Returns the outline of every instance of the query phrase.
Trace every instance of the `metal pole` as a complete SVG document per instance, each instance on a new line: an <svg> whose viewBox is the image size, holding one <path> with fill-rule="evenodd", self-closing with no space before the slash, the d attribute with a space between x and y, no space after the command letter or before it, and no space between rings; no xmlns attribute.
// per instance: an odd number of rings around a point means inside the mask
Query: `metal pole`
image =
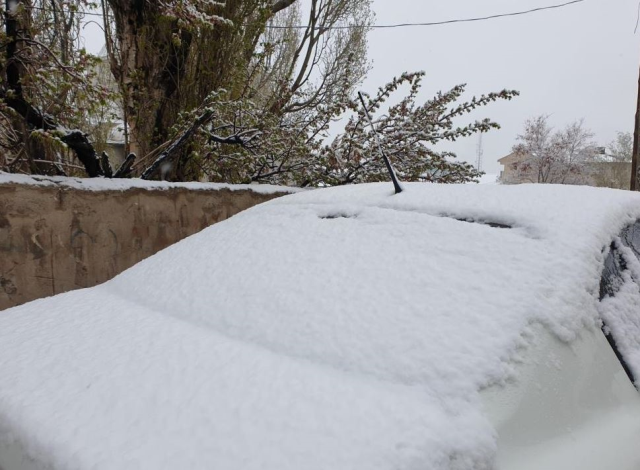
<svg viewBox="0 0 640 470"><path fill-rule="evenodd" d="M389 173L395 189L395 194L402 193L403 189L399 182L396 174L387 156L384 151L378 134L374 126L366 106L362 93L358 92L359 97L363 107L365 115L373 131L378 148Z"/></svg>
<svg viewBox="0 0 640 470"><path fill-rule="evenodd" d="M638 169L638 161L640 149L640 76L639 74L638 91L638 97L635 120L634 136L632 157L631 180L630 187L631 191L638 191Z"/></svg>

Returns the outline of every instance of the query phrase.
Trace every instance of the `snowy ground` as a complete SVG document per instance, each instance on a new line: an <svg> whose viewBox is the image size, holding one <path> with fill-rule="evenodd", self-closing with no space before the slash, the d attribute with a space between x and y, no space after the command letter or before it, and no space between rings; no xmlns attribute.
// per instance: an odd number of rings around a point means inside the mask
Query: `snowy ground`
<svg viewBox="0 0 640 470"><path fill-rule="evenodd" d="M36 469L165 469L382 470L479 470L492 468L496 450L495 432L483 412L478 391L515 375L513 357L528 345L526 333L532 323L542 323L564 341L572 341L583 327L598 327L598 292L605 248L624 226L640 217L640 194L583 187L405 184L405 192L394 196L388 183L305 192L271 201L209 228L149 258L102 286L38 301L3 312L0 321L0 448L28 457ZM640 302L640 292L631 293L628 302Z"/></svg>

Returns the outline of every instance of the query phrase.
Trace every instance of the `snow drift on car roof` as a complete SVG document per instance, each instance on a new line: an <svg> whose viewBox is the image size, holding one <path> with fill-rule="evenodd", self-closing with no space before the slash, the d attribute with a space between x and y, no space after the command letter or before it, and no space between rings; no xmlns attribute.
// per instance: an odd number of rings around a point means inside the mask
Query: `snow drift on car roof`
<svg viewBox="0 0 640 470"><path fill-rule="evenodd" d="M589 188L541 186L445 186L409 183L403 193L394 196L388 184L379 184L305 192L263 204L207 229L151 257L102 286L45 299L1 313L0 320L0 446L43 467L61 468L322 469L491 469L496 449L494 431L482 412L478 391L513 375L513 358L527 346L526 332L532 323L542 323L567 342L584 326L598 326L597 295L605 248L620 229L640 216L640 195ZM510 226L506 231L486 224Z"/></svg>

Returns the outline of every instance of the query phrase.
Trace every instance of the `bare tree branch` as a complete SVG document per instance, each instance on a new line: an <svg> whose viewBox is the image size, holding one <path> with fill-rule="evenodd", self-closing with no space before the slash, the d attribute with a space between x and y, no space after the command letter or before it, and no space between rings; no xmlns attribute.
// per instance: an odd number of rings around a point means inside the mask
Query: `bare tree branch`
<svg viewBox="0 0 640 470"><path fill-rule="evenodd" d="M298 0L278 0L272 5L271 10L272 14L275 14L287 8L296 2Z"/></svg>

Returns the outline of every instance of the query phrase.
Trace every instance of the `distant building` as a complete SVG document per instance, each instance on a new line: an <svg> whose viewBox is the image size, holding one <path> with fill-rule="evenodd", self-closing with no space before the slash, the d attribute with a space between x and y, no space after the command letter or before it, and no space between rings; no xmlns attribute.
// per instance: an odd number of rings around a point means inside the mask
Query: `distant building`
<svg viewBox="0 0 640 470"><path fill-rule="evenodd" d="M534 183L538 181L533 168L524 166L523 164L528 155L515 152L513 152L497 161L503 166L498 178L501 183L506 184Z"/></svg>
<svg viewBox="0 0 640 470"><path fill-rule="evenodd" d="M99 151L103 150L108 154L111 165L114 169L119 167L126 157L125 152L126 143L124 130L123 113L120 103L117 101L111 101L98 113L92 116L94 126L92 133L96 146ZM106 46L98 53L99 60L95 66L95 78L96 84L107 88L112 92L118 92L118 86L112 75L107 54Z"/></svg>
<svg viewBox="0 0 640 470"><path fill-rule="evenodd" d="M599 187L605 187L617 189L629 189L630 185L631 169L631 162L623 161L619 161L600 153L595 160L585 163L583 167L586 179L582 184ZM533 166L525 164L528 158L527 154L513 152L498 160L503 167L498 179L500 183L507 184L538 183L538 176L536 170Z"/></svg>
<svg viewBox="0 0 640 470"><path fill-rule="evenodd" d="M110 164L115 168L120 166L124 161L126 156L125 153L125 136L122 122L117 122L112 124L112 127L108 134L106 141L105 150L109 156Z"/></svg>

